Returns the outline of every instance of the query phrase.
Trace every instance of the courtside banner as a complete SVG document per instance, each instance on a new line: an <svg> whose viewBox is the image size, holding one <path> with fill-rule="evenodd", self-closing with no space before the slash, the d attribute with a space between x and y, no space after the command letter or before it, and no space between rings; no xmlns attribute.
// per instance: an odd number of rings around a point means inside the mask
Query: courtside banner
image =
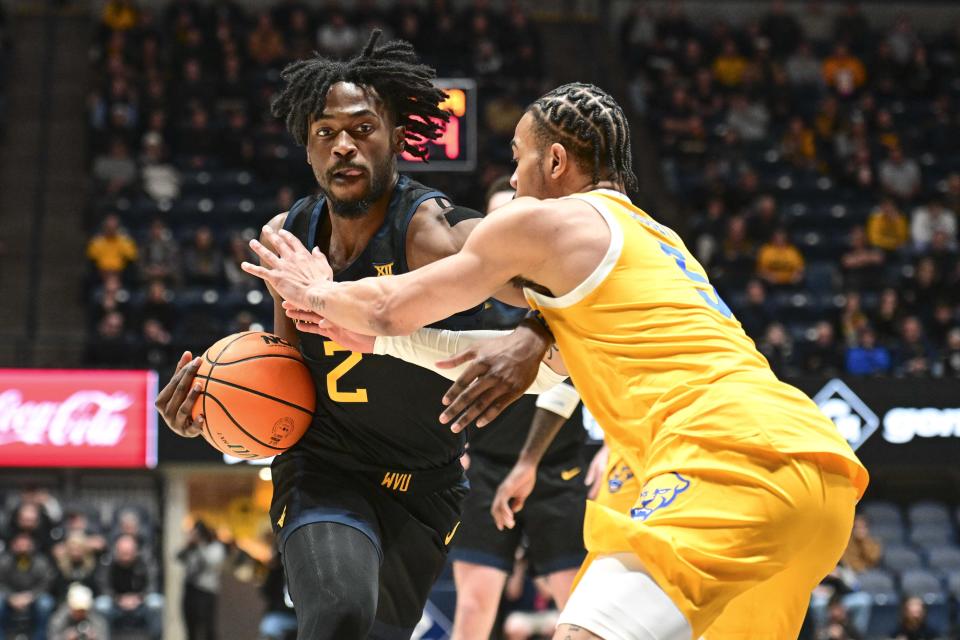
<svg viewBox="0 0 960 640"><path fill-rule="evenodd" d="M869 468L886 465L926 467L933 465L956 465L960 457L960 379L891 378L857 378L853 377L831 378L804 377L788 380L810 396L833 422Z"/></svg>
<svg viewBox="0 0 960 640"><path fill-rule="evenodd" d="M0 369L0 467L153 468L156 464L156 438L157 416L154 404L157 393L157 374L151 371Z"/></svg>

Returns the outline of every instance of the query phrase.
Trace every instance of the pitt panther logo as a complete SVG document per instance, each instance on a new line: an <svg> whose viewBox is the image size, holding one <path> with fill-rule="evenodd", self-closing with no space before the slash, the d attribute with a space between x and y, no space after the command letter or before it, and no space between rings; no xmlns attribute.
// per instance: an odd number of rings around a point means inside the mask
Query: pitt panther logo
<svg viewBox="0 0 960 640"><path fill-rule="evenodd" d="M631 509L631 517L643 521L647 520L653 513L672 504L676 498L690 487L690 481L682 477L679 473L672 472L653 478L644 485L639 501L640 506Z"/></svg>
<svg viewBox="0 0 960 640"><path fill-rule="evenodd" d="M630 467L626 464L621 464L613 469L608 479L608 492L612 494L616 493L629 481L635 477Z"/></svg>
<svg viewBox="0 0 960 640"><path fill-rule="evenodd" d="M400 492L405 492L408 490L412 477L412 473L405 473L386 472L380 486L384 486L393 491Z"/></svg>
<svg viewBox="0 0 960 640"><path fill-rule="evenodd" d="M375 264L373 265L376 271L376 277L393 275L393 268L394 262L382 264Z"/></svg>

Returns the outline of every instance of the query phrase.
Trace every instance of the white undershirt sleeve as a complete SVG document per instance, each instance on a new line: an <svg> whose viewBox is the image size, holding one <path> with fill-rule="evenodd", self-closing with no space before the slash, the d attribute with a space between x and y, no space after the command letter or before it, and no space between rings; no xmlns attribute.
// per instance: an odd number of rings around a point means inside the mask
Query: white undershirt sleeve
<svg viewBox="0 0 960 640"><path fill-rule="evenodd" d="M455 331L443 329L423 328L408 336L378 336L375 340L373 353L379 355L388 355L431 370L450 380L456 380L470 364L466 363L451 369L441 369L436 366L436 361L448 358L467 349L478 342L506 335L511 332L486 330L470 331ZM567 378L557 373L541 362L537 378L525 394L540 394L552 388Z"/></svg>

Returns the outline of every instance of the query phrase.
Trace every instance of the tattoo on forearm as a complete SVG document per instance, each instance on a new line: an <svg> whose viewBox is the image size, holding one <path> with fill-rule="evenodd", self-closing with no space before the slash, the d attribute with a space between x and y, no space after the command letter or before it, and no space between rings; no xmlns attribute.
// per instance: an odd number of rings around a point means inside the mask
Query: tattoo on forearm
<svg viewBox="0 0 960 640"><path fill-rule="evenodd" d="M323 311L325 305L325 301L320 294L310 294L308 301L313 312L320 313Z"/></svg>

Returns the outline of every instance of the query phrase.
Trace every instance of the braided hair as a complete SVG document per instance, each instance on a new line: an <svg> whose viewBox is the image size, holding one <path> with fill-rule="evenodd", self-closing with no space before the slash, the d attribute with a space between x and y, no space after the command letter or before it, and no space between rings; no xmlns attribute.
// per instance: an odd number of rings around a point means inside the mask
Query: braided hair
<svg viewBox="0 0 960 640"><path fill-rule="evenodd" d="M594 85L583 83L570 83L546 93L527 108L534 118L536 136L541 145L558 142L566 148L580 167L591 172L593 183L597 184L603 179L612 179L623 184L628 192L635 192L638 188L638 182L633 170L629 125L623 110L611 96Z"/></svg>
<svg viewBox="0 0 960 640"><path fill-rule="evenodd" d="M291 63L280 74L286 85L275 97L271 105L271 112L275 117L284 119L287 127L299 145L306 145L311 120L323 113L328 91L337 82L349 82L375 89L396 125L406 127L406 150L416 157L425 159L428 153L426 143L438 138L450 116L438 106L447 96L430 82L436 75L435 69L420 63L412 46L408 42L397 40L376 47L382 32L375 28L361 53L352 59L341 61L328 59L318 54L311 58Z"/></svg>

